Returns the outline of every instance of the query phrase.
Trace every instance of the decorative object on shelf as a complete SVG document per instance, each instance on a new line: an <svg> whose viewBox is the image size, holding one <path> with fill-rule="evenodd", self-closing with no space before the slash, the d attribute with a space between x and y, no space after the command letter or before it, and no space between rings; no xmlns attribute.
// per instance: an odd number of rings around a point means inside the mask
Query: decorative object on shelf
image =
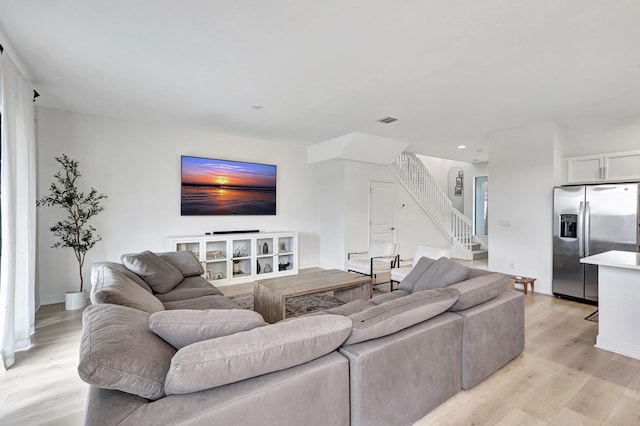
<svg viewBox="0 0 640 426"><path fill-rule="evenodd" d="M283 263L279 263L278 266L278 270L281 271L286 271L290 264L289 262L285 262Z"/></svg>
<svg viewBox="0 0 640 426"><path fill-rule="evenodd" d="M216 250L212 251L207 251L207 257L214 257L212 258L217 259L217 256L221 254L221 251L219 250Z"/></svg>
<svg viewBox="0 0 640 426"><path fill-rule="evenodd" d="M218 280L223 278L223 276L222 272L217 272L215 276L215 279Z"/></svg>
<svg viewBox="0 0 640 426"><path fill-rule="evenodd" d="M243 247L238 247L234 249L233 256L235 258L246 257L248 254L245 248Z"/></svg>
<svg viewBox="0 0 640 426"><path fill-rule="evenodd" d="M267 243L268 242L264 242L262 249L263 254L269 254L269 247Z"/></svg>
<svg viewBox="0 0 640 426"><path fill-rule="evenodd" d="M286 252L287 250L286 242L282 241L281 241L279 245L279 248L280 252Z"/></svg>
<svg viewBox="0 0 640 426"><path fill-rule="evenodd" d="M266 263L264 267L263 270L264 268L264 273L270 273L272 272L272 268L270 264L268 262L267 265Z"/></svg>
<svg viewBox="0 0 640 426"><path fill-rule="evenodd" d="M206 279L208 280L212 280L213 278L212 270L207 270L206 273Z"/></svg>
<svg viewBox="0 0 640 426"><path fill-rule="evenodd" d="M234 274L237 274L241 272L240 263L238 261L234 261L233 264L233 270Z"/></svg>
<svg viewBox="0 0 640 426"><path fill-rule="evenodd" d="M86 254L102 237L96 233L96 229L87 223L91 218L104 210L101 201L108 197L91 188L88 194L81 192L77 186L77 181L81 176L78 168L79 162L64 155L55 158L62 168L54 176L54 181L50 186L50 194L44 196L36 202L37 206L55 206L60 207L66 212L66 217L54 224L50 229L51 233L60 240L51 247L56 248L72 248L77 261L80 281L79 291L69 292L65 295L66 310L80 309L86 305L86 298L83 292L83 267Z"/></svg>
<svg viewBox="0 0 640 426"><path fill-rule="evenodd" d="M256 269L257 274L260 274L261 272L261 266L259 261L256 261L257 264Z"/></svg>

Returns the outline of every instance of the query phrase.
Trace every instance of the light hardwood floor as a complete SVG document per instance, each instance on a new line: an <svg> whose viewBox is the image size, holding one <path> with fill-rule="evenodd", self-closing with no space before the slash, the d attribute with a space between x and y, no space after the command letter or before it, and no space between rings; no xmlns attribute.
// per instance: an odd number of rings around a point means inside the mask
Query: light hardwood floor
<svg viewBox="0 0 640 426"><path fill-rule="evenodd" d="M640 424L640 361L613 354L593 347L597 331L597 324L584 320L596 307L530 293L526 297L526 346L523 354L471 390L461 392L420 420L417 425L614 425ZM16 363L0 380L0 425L82 425L87 386L76 375L81 328L81 311L66 312L61 304L45 306L38 311L32 349L17 353ZM247 292L247 288L222 288L227 295Z"/></svg>

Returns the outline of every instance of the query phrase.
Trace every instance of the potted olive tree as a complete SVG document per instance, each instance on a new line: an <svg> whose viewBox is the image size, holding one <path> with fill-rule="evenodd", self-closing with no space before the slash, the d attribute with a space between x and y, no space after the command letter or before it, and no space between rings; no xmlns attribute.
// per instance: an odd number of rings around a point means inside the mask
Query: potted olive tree
<svg viewBox="0 0 640 426"><path fill-rule="evenodd" d="M67 292L65 296L65 306L67 310L79 309L85 306L86 300L83 291L83 268L86 254L97 242L101 240L101 236L96 233L96 229L87 223L91 218L104 210L101 201L107 197L99 193L93 188L86 194L80 191L77 186L77 181L81 176L78 169L79 162L64 155L55 158L62 168L54 175L54 180L50 187L50 193L37 200L37 206L59 206L65 211L66 215L63 219L55 223L50 229L51 233L59 240L51 247L56 248L72 248L77 261L80 282L78 291Z"/></svg>

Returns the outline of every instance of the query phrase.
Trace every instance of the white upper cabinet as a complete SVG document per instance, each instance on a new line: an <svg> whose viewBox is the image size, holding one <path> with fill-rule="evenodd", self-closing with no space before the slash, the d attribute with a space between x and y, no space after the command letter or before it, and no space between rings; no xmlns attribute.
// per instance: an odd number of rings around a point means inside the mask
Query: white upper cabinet
<svg viewBox="0 0 640 426"><path fill-rule="evenodd" d="M640 180L640 152L625 152L623 153L611 154L604 156L605 179L608 180L623 181Z"/></svg>
<svg viewBox="0 0 640 426"><path fill-rule="evenodd" d="M567 159L567 183L580 183L601 182L603 179L603 158L602 154L597 156L572 157Z"/></svg>
<svg viewBox="0 0 640 426"><path fill-rule="evenodd" d="M636 181L640 180L640 151L626 152L566 158L567 178L565 183L569 184L609 182L632 181Z"/></svg>

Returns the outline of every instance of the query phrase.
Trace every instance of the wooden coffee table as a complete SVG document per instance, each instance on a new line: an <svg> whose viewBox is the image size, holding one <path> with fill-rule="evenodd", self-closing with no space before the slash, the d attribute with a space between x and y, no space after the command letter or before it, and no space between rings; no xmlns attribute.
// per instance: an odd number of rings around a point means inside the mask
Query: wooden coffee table
<svg viewBox="0 0 640 426"><path fill-rule="evenodd" d="M305 270L301 270L299 274L295 275L262 280L254 282L254 310L262 315L266 322L273 323L285 319L286 313L285 305L288 298L330 291L334 291L334 296L342 301L347 302L357 299L371 299L372 291L371 278L363 275L337 270L326 270L318 268L311 268Z"/></svg>

